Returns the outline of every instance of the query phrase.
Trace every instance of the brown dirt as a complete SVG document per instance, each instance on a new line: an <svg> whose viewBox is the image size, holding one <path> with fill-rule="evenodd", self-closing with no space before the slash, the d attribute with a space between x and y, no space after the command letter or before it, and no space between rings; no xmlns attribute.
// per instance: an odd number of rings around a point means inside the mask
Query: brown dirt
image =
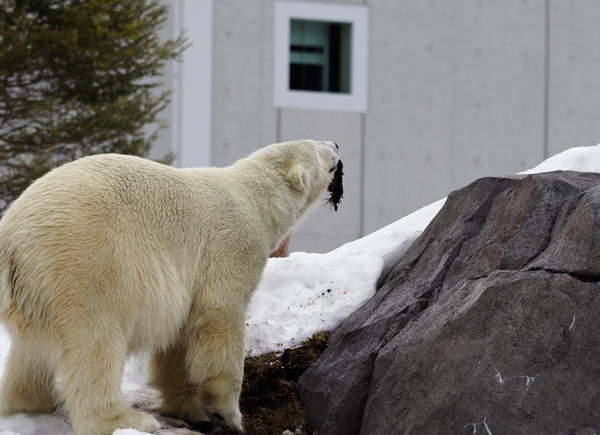
<svg viewBox="0 0 600 435"><path fill-rule="evenodd" d="M272 353L246 359L244 380L240 403L246 434L282 434L285 430L289 430L293 433L302 425L302 434L311 434L312 430L307 425L301 408L295 394L297 381L307 368L312 365L325 349L327 344L329 332L322 332L317 334L297 348L286 350L282 353Z"/></svg>

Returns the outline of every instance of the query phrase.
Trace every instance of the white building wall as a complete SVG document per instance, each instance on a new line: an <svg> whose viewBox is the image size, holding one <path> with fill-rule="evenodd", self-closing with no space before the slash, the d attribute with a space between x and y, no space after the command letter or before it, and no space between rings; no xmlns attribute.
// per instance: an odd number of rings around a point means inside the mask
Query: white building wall
<svg viewBox="0 0 600 435"><path fill-rule="evenodd" d="M276 141L276 110L272 103L273 49L273 0L257 0L245 1L217 0L214 4L213 26L214 30L213 56L212 155L211 165L220 166L228 165L259 148Z"/></svg>
<svg viewBox="0 0 600 435"><path fill-rule="evenodd" d="M366 232L373 231L401 216L443 197L449 192L481 176L512 174L537 164L542 158L544 90L544 2L457 0L453 1L371 0L371 97L366 128Z"/></svg>
<svg viewBox="0 0 600 435"><path fill-rule="evenodd" d="M213 0L166 0L170 10L169 18L160 32L161 40L175 39L184 32L189 44L179 60L167 63L164 70L164 86L157 91L171 90L171 104L161 113L161 119L167 121L168 127L161 131L149 157L153 159L160 159L172 152L174 158L172 164L178 167L189 167L208 166L210 162L212 117L212 103L213 11Z"/></svg>
<svg viewBox="0 0 600 435"><path fill-rule="evenodd" d="M596 0L552 0L548 18L549 50L548 57L549 71L548 142L549 154L553 155L573 146L586 146L595 145L600 142L600 3Z"/></svg>
<svg viewBox="0 0 600 435"><path fill-rule="evenodd" d="M176 112L176 103L171 99L171 104L158 115L159 120L166 123L168 126L160 131L156 140L153 145L148 157L154 160L159 160L174 152L172 136L177 133L178 121L175 116ZM165 41L172 38L177 33L177 25L178 11L176 7L178 2L174 1L169 1L170 11L168 18L159 33L161 40ZM160 93L166 91L173 91L176 84L176 80L175 73L178 66L173 62L168 62L163 69L163 84L155 92ZM155 131L157 126L150 124L147 128L148 133Z"/></svg>
<svg viewBox="0 0 600 435"><path fill-rule="evenodd" d="M573 146L593 145L600 141L600 5L596 0L418 0L335 1L334 3L365 4L369 9L369 101L366 113L356 113L278 108L273 103L274 0L212 0L212 60L211 165L225 166L272 142L310 137L338 142L345 169L345 194L338 214L324 207L312 214L293 234L291 249L324 252L384 226L482 176L512 174L535 165L546 157Z"/></svg>

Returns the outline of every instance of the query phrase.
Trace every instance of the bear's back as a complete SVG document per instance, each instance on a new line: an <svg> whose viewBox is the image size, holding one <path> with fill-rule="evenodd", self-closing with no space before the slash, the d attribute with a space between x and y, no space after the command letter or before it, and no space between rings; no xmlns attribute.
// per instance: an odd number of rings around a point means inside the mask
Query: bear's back
<svg viewBox="0 0 600 435"><path fill-rule="evenodd" d="M177 263L197 266L200 261L204 264L217 262L215 257L244 251L245 256L268 256L267 249L261 245L259 234L262 230L250 216L247 205L237 199L234 192L240 189L225 168L178 169L137 157L112 154L104 154L83 158L59 167L37 180L14 202L0 222L0 251L37 252L36 260L46 254L53 262L93 264L99 255L129 257L137 257L157 252L170 257ZM217 240L223 252L212 247Z"/></svg>
<svg viewBox="0 0 600 435"><path fill-rule="evenodd" d="M208 258L201 258L208 249L207 232L199 223L203 213L197 213L201 187L183 171L136 157L109 154L83 158L53 170L32 184L10 208L0 222L0 269L1 275L0 310L13 316L9 324L24 324L13 315L21 311L28 318L35 318L34 313L38 306L51 307L50 311L63 312L57 304L68 300L70 305L109 307L115 313L126 307L131 324L131 347L144 347L149 343L166 343L179 327L189 308L191 293L203 279L201 264L208 262ZM199 183L209 190L219 188L213 184ZM55 319L69 319L75 314L71 313Z"/></svg>
<svg viewBox="0 0 600 435"><path fill-rule="evenodd" d="M0 233L10 226L12 232L27 227L29 232L38 228L51 226L55 228L66 226L72 230L80 224L89 228L95 223L108 225L112 229L121 226L133 228L142 224L147 231L157 231L162 224L182 224L195 218L188 215L196 208L202 207L206 197L215 197L214 190L224 189L213 181L199 182L184 171L134 156L111 154L101 154L76 160L51 171L36 181L13 203L0 223ZM213 168L196 171L215 172Z"/></svg>

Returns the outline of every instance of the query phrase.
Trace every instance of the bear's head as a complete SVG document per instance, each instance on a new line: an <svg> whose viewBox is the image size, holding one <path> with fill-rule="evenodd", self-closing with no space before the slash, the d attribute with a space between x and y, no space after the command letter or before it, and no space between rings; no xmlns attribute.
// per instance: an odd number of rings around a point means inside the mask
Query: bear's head
<svg viewBox="0 0 600 435"><path fill-rule="evenodd" d="M257 152L268 164L270 168L274 169L289 187L293 195L302 199L303 209L305 210L321 198L328 186L331 193L330 201L337 211L337 204L341 196L341 164L338 153L339 145L329 141L299 140L271 145Z"/></svg>

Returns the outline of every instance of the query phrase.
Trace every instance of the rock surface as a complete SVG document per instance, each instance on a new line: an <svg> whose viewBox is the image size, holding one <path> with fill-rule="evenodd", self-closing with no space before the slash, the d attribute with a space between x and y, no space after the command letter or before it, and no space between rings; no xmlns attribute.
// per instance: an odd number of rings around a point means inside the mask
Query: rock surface
<svg viewBox="0 0 600 435"><path fill-rule="evenodd" d="M298 392L310 423L318 434L412 434L471 433L589 434L600 432L600 174L556 172L517 178L483 178L451 194L441 211L388 275L374 297L352 315L331 335L327 350L300 379Z"/></svg>

